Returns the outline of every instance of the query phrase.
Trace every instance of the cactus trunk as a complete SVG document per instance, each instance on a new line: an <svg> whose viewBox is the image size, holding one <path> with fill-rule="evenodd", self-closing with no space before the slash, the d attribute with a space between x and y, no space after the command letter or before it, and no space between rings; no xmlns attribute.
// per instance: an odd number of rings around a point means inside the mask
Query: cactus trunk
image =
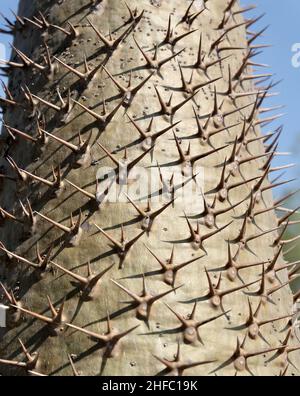
<svg viewBox="0 0 300 396"><path fill-rule="evenodd" d="M260 127L273 121L262 104L273 86L263 82L265 75L260 71L255 74L256 36L249 33L254 23L236 1L129 0L125 3L115 0L21 1L17 20L13 28L15 50L10 64L6 65L9 81L6 99L2 99L5 123L2 136L1 225L1 264L0 271L2 302L8 306L7 327L0 332L0 373L7 375L183 375L265 375L296 374L300 345L295 328L296 299L290 288L290 270L282 254L290 245L282 239L288 223L276 217L272 188L280 184L271 163L277 149L278 129L263 138Z"/></svg>

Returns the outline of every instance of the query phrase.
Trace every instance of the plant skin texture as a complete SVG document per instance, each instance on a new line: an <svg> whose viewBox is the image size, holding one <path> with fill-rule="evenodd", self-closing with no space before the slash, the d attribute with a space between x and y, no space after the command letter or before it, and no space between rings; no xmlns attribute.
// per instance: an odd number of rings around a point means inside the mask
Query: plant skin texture
<svg viewBox="0 0 300 396"><path fill-rule="evenodd" d="M1 102L4 120L1 138L0 228L0 302L8 306L6 328L0 330L0 374L5 375L119 375L297 375L300 364L300 339L297 327L299 293L294 296L289 284L295 277L297 263L287 264L283 254L298 241L283 239L293 213L286 212L284 205L290 194L274 203L271 190L287 182L271 162L278 153L278 142L281 132L273 123L280 116L264 106L265 99L272 95L276 84L254 59L261 47L256 41L265 31L255 32L256 18L250 18L248 13L253 7L241 8L237 0L174 1L158 0L71 0L65 1L21 0L14 21L6 20L2 33L15 35L11 61L1 61L1 71L10 78ZM270 125L270 132L263 136L259 127ZM185 188L191 192L183 197Z"/></svg>

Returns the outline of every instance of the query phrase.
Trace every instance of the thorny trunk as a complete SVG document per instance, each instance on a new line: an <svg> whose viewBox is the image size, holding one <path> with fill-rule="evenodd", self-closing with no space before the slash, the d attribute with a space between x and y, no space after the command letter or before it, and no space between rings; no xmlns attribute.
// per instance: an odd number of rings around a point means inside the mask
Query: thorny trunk
<svg viewBox="0 0 300 396"><path fill-rule="evenodd" d="M2 135L1 250L2 301L9 306L7 327L1 334L1 374L64 375L149 375L162 374L229 375L238 374L273 375L297 373L293 366L299 365L299 345L292 316L297 296L293 296L289 286L289 272L281 250L291 245L282 241L282 232L287 223L276 218L270 185L277 175L270 162L277 149L278 131L262 140L259 126L272 121L264 110L263 101L270 87L257 88L253 80L263 85L264 76L254 78L252 69L258 47L252 33L254 23L235 1L213 0L201 1L127 0L127 5L117 0L21 1L15 29L15 51L12 59L16 64L7 64L10 79L7 100L2 100L6 126ZM119 188L121 202L101 202L101 191L105 183ZM101 178L104 167L118 170L115 185ZM183 198L180 178L188 185L198 189ZM128 181L120 164L126 147L125 163L130 171ZM142 198L150 195L151 212L147 211L147 199L138 201L138 189ZM126 88L131 76L133 88L145 81L137 92ZM105 98L107 115L114 109L113 117L101 117ZM87 272L89 263L93 275L102 274L96 279ZM201 58L197 54L202 41ZM145 182L150 174L152 183ZM171 106L167 102L173 93ZM153 118L152 129L147 128Z"/></svg>

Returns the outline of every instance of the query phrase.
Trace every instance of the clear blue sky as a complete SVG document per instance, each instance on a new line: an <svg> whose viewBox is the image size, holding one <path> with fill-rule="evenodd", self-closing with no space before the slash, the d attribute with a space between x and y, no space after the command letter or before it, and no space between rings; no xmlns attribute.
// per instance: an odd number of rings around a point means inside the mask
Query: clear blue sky
<svg viewBox="0 0 300 396"><path fill-rule="evenodd" d="M296 69L292 64L292 58L295 54L292 50L293 45L298 42L300 47L300 35L299 26L300 4L300 0L285 0L284 2L272 0L241 0L241 5L257 4L257 10L248 14L253 15L266 14L262 20L254 26L258 29L270 25L260 42L271 44L271 48L264 49L263 53L256 59L271 66L271 71L276 75L274 79L279 80L283 79L282 83L277 87L281 95L268 101L272 105L286 105L283 111L286 115L274 125L284 124L284 132L281 140L280 151L292 151L294 155L290 158L278 158L275 163L284 164L286 161L298 163L297 169L288 171L289 176L300 178L300 94L299 90L300 84L300 65ZM296 187L299 186L299 180L292 185Z"/></svg>
<svg viewBox="0 0 300 396"><path fill-rule="evenodd" d="M287 161L300 163L299 159L300 155L300 103L299 99L300 77L300 67L296 68L292 66L292 47L295 43L299 43L300 49L300 33L299 26L300 4L300 0L285 0L284 2L277 0L241 0L241 5L257 4L257 8L254 12L248 13L249 17L253 15L266 14L262 21L255 25L255 29L257 30L267 25L271 25L260 42L272 44L272 47L264 50L262 54L256 59L271 66L271 70L275 75L276 80L284 79L278 88L280 91L281 95L267 102L273 105L282 104L286 106L283 112L287 113L283 119L277 122L274 126L279 126L282 122L285 127L281 142L280 151L294 151L293 158L278 158L275 164L283 164ZM10 9L17 10L18 0L1 0L0 5L0 12L7 16L11 16ZM6 54L8 57L9 51L8 40L10 36L0 35L0 45L1 58L3 55L3 48L6 48ZM289 171L289 175L300 177L300 165L296 169ZM299 180L293 184L299 186Z"/></svg>

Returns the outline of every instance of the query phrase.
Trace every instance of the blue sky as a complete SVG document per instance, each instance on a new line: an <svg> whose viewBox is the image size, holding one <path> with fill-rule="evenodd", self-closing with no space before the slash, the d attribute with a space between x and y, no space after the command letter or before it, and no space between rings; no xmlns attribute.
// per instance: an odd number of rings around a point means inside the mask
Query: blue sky
<svg viewBox="0 0 300 396"><path fill-rule="evenodd" d="M1 0L0 5L0 10L1 14L2 14L10 19L11 19L15 20L10 11L10 9L11 9L15 11L17 10L17 6L19 2L18 0ZM8 56L9 50L8 41L12 38L8 35L2 34L0 34L0 57L2 60L4 55ZM3 27L2 22L3 24L3 18L1 18L0 21L1 21L1 25L0 26Z"/></svg>
<svg viewBox="0 0 300 396"><path fill-rule="evenodd" d="M280 96L267 101L272 105L285 105L283 111L287 115L279 121L274 123L274 127L284 124L284 133L281 140L280 151L293 151L294 155L290 158L276 158L276 164L285 164L287 161L300 163L299 159L300 155L300 103L299 99L300 75L300 55L299 58L299 67L295 68L292 64L292 57L296 54L292 52L292 47L299 42L298 50L300 54L300 35L299 26L300 4L300 0L285 0L285 2L272 0L261 0L257 1L245 0L241 0L241 5L257 4L257 9L253 12L246 14L249 16L265 13L265 17L259 23L255 25L255 29L258 30L266 25L270 25L260 42L272 44L272 47L264 50L262 54L256 59L271 66L270 70L275 74L275 79L279 80L283 79L282 83L277 87L280 92ZM11 16L10 9L17 10L18 0L1 0L0 5L0 12L7 16ZM9 52L8 40L10 37L6 35L0 35L0 58L4 55L8 56ZM299 164L295 169L289 171L289 176L300 176L300 169ZM293 184L299 186L299 180Z"/></svg>
<svg viewBox="0 0 300 396"><path fill-rule="evenodd" d="M298 51L300 54L300 35L299 26L300 4L300 0L284 0L286 1L264 0L255 1L247 0L241 0L241 5L257 4L257 10L247 15L258 15L264 13L266 14L262 20L256 25L257 29L270 25L260 42L271 44L271 48L264 49L263 53L256 59L271 66L270 70L274 73L276 80L283 80L276 90L280 91L280 95L267 102L273 105L285 105L283 112L287 114L279 121L273 125L284 124L284 132L281 140L280 151L292 151L294 156L286 158L278 158L275 163L282 164L289 162L294 162L298 164L295 169L288 172L289 176L300 178L300 117L300 95L299 91L300 83L300 62L299 67L295 68L292 63L292 59L295 54L292 50L293 46L298 43ZM299 186L299 180L293 183L295 187Z"/></svg>

